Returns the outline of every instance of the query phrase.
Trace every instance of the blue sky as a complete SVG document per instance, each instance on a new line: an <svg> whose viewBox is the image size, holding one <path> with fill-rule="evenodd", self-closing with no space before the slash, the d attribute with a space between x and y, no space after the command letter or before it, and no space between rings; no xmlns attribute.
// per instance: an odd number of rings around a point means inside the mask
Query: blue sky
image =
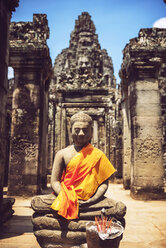
<svg viewBox="0 0 166 248"><path fill-rule="evenodd" d="M61 51L63 49L69 46L70 34L74 30L75 21L81 13L85 11L89 12L96 27L96 32L98 35L99 41L102 49L106 49L113 62L115 75L118 84L120 81L118 74L122 61L122 51L131 38L137 37L138 33L141 28L151 28L156 20L166 17L166 5L163 0L46 0L20 0L19 6L13 14L11 21L32 21L34 13L42 13L47 14L47 17L50 30L50 37L47 43L49 47L53 65L56 57Z"/></svg>

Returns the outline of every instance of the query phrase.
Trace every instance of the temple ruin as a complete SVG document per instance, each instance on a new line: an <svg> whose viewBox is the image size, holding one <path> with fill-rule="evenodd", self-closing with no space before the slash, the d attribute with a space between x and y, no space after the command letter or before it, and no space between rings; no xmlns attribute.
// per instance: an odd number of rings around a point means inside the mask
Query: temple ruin
<svg viewBox="0 0 166 248"><path fill-rule="evenodd" d="M123 132L123 178L125 188L131 188L131 194L134 198L143 199L158 199L164 197L164 190L166 162L166 79L166 29L160 29L155 28L151 29L141 29L137 38L131 39L129 44L127 44L123 52L124 56L120 74L122 80L121 84L122 92Z"/></svg>
<svg viewBox="0 0 166 248"><path fill-rule="evenodd" d="M12 205L14 202L13 200L4 198L3 195L4 180L5 168L7 159L8 159L6 155L7 146L7 142L6 135L7 137L6 128L6 107L8 88L8 81L7 76L8 70L9 48L9 29L11 16L13 11L15 11L16 7L18 7L19 1L20 0L12 0L14 1L6 0L1 0L0 3L0 34L1 32L0 39L0 225L13 213L12 209Z"/></svg>
<svg viewBox="0 0 166 248"><path fill-rule="evenodd" d="M0 82L0 117L0 148L1 152L0 161L0 203L1 213L4 213L3 194L4 178L6 185L8 180L8 195L34 195L40 192L47 184L47 176L51 171L54 157L57 151L71 143L69 120L74 113L81 110L93 117L94 130L92 144L104 151L117 170L116 177L123 179L124 189L131 189L131 195L137 199L154 199L165 198L166 164L166 47L166 30L157 28L147 29L141 29L138 37L131 39L123 51L124 56L120 72L121 82L117 90L113 69L113 64L105 49L101 49L95 27L90 15L86 12L82 13L75 22L75 28L71 34L69 47L64 49L56 58L53 70L49 53L49 49L46 42L49 37L49 30L46 14L34 14L32 22L25 22L11 23L9 37L9 25L12 11L18 6L18 1L1 1L2 17L1 29L5 35L0 36L1 75ZM8 86L7 75L8 65L14 68L14 78Z"/></svg>
<svg viewBox="0 0 166 248"><path fill-rule="evenodd" d="M8 194L13 195L30 195L37 194L46 183L47 143L48 90L51 74L51 70L52 66L48 47L46 42L49 37L49 30L46 14L33 14L33 22L20 22L18 23L12 22L10 28L10 52L9 64L14 70L14 83L12 105L11 130L10 145L9 175L8 180Z"/></svg>
<svg viewBox="0 0 166 248"><path fill-rule="evenodd" d="M113 71L113 64L105 49L101 49L96 32L95 26L90 16L87 12L83 12L76 21L74 30L71 34L69 47L62 50L55 60L53 74L53 78L50 85L50 97L49 102L50 106L49 141L49 158L50 156L49 164L51 170L55 153L72 142L69 130L70 129L69 122L71 116L80 110L85 112L93 118L94 125L94 130L92 144L105 152L107 156L114 165L115 163L114 151L115 147L115 137L114 133L115 125L115 121L116 87L116 82Z"/></svg>

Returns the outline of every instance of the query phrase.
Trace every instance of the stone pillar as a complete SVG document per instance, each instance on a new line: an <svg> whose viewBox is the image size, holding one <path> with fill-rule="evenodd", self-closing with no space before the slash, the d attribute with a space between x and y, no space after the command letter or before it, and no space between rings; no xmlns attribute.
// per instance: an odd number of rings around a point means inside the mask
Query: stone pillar
<svg viewBox="0 0 166 248"><path fill-rule="evenodd" d="M115 161L114 165L117 171L115 175L117 179L122 179L122 163L123 153L122 155L123 150L122 127L122 101L120 85L119 85L117 94L116 99L116 106L115 123L114 133L115 139L115 145L114 149L115 157Z"/></svg>
<svg viewBox="0 0 166 248"><path fill-rule="evenodd" d="M131 195L137 199L158 199L164 196L164 180L163 157L162 141L163 137L162 126L162 118L158 72L166 53L166 49L163 44L166 37L166 30L156 29L145 29L140 30L139 37L131 40L124 50L124 58L121 71L122 84L127 84L128 90L128 94L125 93L124 87L122 87L124 95L126 94L125 101L128 106L124 106L124 140L130 130L129 128L131 124L131 160L130 164L131 172ZM130 115L129 127L126 127L128 114L126 114L129 109ZM130 141L128 138L128 143L130 147ZM125 82L123 78L127 79Z"/></svg>
<svg viewBox="0 0 166 248"><path fill-rule="evenodd" d="M8 194L13 195L34 195L40 192L42 186L46 184L47 152L47 144L48 110L48 92L49 76L51 65L48 48L46 44L46 40L48 37L48 29L46 15L38 15L34 15L33 23L12 23L11 27L10 46L10 64L14 69L15 86L13 94L12 113L11 138L10 164L9 173L9 177ZM19 37L26 29L26 34ZM20 44L20 39L26 39L21 42Z"/></svg>
<svg viewBox="0 0 166 248"><path fill-rule="evenodd" d="M2 205L3 205L3 195L4 177L4 173L6 158L6 104L8 88L8 81L7 77L8 71L9 39L9 29L11 14L11 12L15 10L15 7L17 7L19 1L16 1L0 0L0 224L4 219L5 213L4 213Z"/></svg>
<svg viewBox="0 0 166 248"><path fill-rule="evenodd" d="M128 86L124 85L123 86L122 103L122 107L123 125L123 185L125 189L129 189L130 187L131 171L130 173L131 159L131 129L130 116L130 112L129 99L130 99Z"/></svg>
<svg viewBox="0 0 166 248"><path fill-rule="evenodd" d="M162 64L159 70L159 86L161 98L161 104L162 120L162 124L163 140L162 138L163 144L163 158L164 176L164 184L166 189L166 63L162 63Z"/></svg>

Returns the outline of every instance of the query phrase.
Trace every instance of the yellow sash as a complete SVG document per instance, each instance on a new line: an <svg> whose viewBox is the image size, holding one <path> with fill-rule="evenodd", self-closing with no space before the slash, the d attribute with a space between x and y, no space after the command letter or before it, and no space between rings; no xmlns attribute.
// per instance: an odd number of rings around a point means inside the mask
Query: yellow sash
<svg viewBox="0 0 166 248"><path fill-rule="evenodd" d="M74 219L78 218L78 214L79 208L78 199L87 200L94 195L99 185L111 176L115 171L113 166L102 151L94 147L90 144L89 144L76 154L67 165L66 170L61 180L61 191L51 206L52 210L53 209L59 212L57 213L67 219Z"/></svg>

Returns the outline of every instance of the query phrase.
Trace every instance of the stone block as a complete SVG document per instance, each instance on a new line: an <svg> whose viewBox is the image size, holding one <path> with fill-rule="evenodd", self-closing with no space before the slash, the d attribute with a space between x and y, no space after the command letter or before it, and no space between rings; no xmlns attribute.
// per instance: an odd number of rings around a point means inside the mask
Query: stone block
<svg viewBox="0 0 166 248"><path fill-rule="evenodd" d="M162 137L162 128L163 122L162 124L162 119L160 116L156 116L150 115L152 116L137 116L133 117L131 121L132 121L132 137L135 138L145 138L149 136L151 136L158 139Z"/></svg>
<svg viewBox="0 0 166 248"><path fill-rule="evenodd" d="M152 137L148 137L144 139L134 139L133 142L133 147L134 151L132 153L133 166L132 169L132 187L134 186L138 186L145 189L152 189L159 188L159 187L163 188L163 173L164 173L163 169L162 150L162 146L161 141L160 139L156 139Z"/></svg>
<svg viewBox="0 0 166 248"><path fill-rule="evenodd" d="M157 80L155 83L151 82L145 82L142 86L142 81L136 81L135 86L132 91L131 93L130 100L131 116L159 116L161 115L160 96L158 85L158 83L156 87ZM146 88L145 86L146 84ZM148 87L149 85L149 89Z"/></svg>
<svg viewBox="0 0 166 248"><path fill-rule="evenodd" d="M32 222L34 226L34 230L40 230L44 229L53 230L70 231L86 231L86 225L87 221L85 220L75 219L77 220L68 220L58 217L60 218L54 218L50 216L46 215L42 216L39 214L34 213L36 214L33 215Z"/></svg>
<svg viewBox="0 0 166 248"><path fill-rule="evenodd" d="M134 185L133 183L132 187L134 186L143 190L144 188L145 192L151 191L152 192L156 190L157 188L157 190L161 189L162 192L163 190L163 180L160 176L160 178L157 176L153 175L149 177L149 176L142 175L142 177L139 173L139 175L134 176Z"/></svg>
<svg viewBox="0 0 166 248"><path fill-rule="evenodd" d="M158 80L152 78L149 80L145 79L141 81L139 80L140 81L136 81L135 86L135 90L138 91L152 91L150 90L154 91L158 91Z"/></svg>
<svg viewBox="0 0 166 248"><path fill-rule="evenodd" d="M132 197L133 198L137 200L155 200L166 199L166 194L164 192L162 187L161 186L157 187L153 187L149 186L151 187L146 186L146 187L131 185L131 189L130 193Z"/></svg>
<svg viewBox="0 0 166 248"><path fill-rule="evenodd" d="M49 230L43 229L45 230L38 230L34 232L35 236L36 236L37 240L42 248L43 248L47 247L45 245L49 243L50 244L58 244L63 245L61 244L67 245L65 244L72 245L79 245L86 242L86 232L82 232L76 231L77 232L68 231L64 232L66 231L53 230Z"/></svg>
<svg viewBox="0 0 166 248"><path fill-rule="evenodd" d="M160 105L160 96L159 91L158 89L154 90L152 90L151 88L148 90L136 90L137 99L137 103L138 105L140 104L144 104L146 107L147 103L148 105L151 104L156 104Z"/></svg>
<svg viewBox="0 0 166 248"><path fill-rule="evenodd" d="M158 138L149 135L145 138L139 139L137 138L132 141L133 142L133 146L134 152L133 150L134 159L136 160L140 160L148 162L149 161L154 162L157 160L161 160L162 162L162 146L161 139L156 139Z"/></svg>

